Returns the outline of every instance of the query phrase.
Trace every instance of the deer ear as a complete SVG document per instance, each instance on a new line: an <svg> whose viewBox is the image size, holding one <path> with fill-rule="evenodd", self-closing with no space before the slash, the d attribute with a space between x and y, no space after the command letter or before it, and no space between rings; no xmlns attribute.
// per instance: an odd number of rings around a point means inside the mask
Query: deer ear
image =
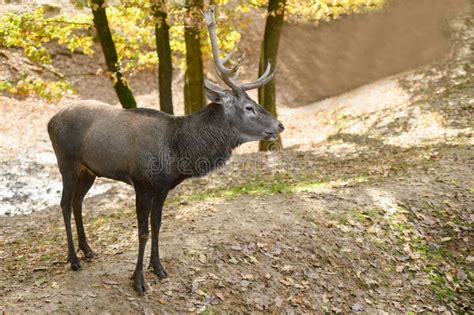
<svg viewBox="0 0 474 315"><path fill-rule="evenodd" d="M226 94L225 90L221 88L215 83L206 79L204 81L205 92L206 96L210 101L215 103L222 104L225 98Z"/></svg>

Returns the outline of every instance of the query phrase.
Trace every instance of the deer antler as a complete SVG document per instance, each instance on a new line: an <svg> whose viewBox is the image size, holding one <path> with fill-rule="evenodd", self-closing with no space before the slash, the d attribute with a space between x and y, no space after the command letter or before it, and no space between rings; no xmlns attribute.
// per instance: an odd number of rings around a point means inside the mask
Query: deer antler
<svg viewBox="0 0 474 315"><path fill-rule="evenodd" d="M215 7L211 6L208 11L203 13L205 18L209 33L213 55L213 59L219 75L224 82L232 89L237 91L241 89L240 88L237 82L232 79L232 77L238 69L235 68L231 69L226 68L223 63L219 56L219 50L217 41L216 30L216 24L214 16L214 8ZM229 55L224 59L230 59Z"/></svg>
<svg viewBox="0 0 474 315"><path fill-rule="evenodd" d="M221 61L222 64L227 64L225 63L229 62L233 55L233 54L237 48L237 45L234 45L234 47L232 49Z"/></svg>
<svg viewBox="0 0 474 315"><path fill-rule="evenodd" d="M270 60L267 64L265 71L256 81L250 83L244 84L242 86L244 90L249 90L258 88L266 84L272 80L274 76L274 73L270 73L271 71L271 63Z"/></svg>
<svg viewBox="0 0 474 315"><path fill-rule="evenodd" d="M212 48L213 58L219 77L233 90L237 92L242 92L246 90L256 89L257 88L264 85L274 78L272 73L271 75L271 63L269 62L264 73L255 81L247 84L239 83L236 79L239 73L239 68L244 57L244 55L240 57L235 66L230 69L223 65L230 59L235 48L223 59L219 59L219 52L216 33L216 26L217 26L214 15L215 7L211 6L208 11L203 13L208 29Z"/></svg>

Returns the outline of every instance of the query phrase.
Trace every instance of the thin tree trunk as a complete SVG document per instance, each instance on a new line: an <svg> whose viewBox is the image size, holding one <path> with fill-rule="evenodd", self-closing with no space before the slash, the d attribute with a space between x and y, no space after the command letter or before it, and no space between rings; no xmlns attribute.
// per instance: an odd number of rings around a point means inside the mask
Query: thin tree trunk
<svg viewBox="0 0 474 315"><path fill-rule="evenodd" d="M112 82L117 95L123 108L136 108L136 102L132 92L128 85L126 80L120 70L117 53L115 47L109 27L105 8L104 4L104 0L93 0L91 5L94 23L104 55L107 67L112 74Z"/></svg>
<svg viewBox="0 0 474 315"><path fill-rule="evenodd" d="M203 66L201 48L199 29L196 24L197 15L201 16L199 10L203 8L203 0L187 0L186 4L189 17L189 24L185 26L186 61L186 67L184 91L185 113L190 114L197 111L202 108L205 104L203 73Z"/></svg>
<svg viewBox="0 0 474 315"><path fill-rule="evenodd" d="M268 61L271 61L273 71L276 67L279 42L282 29L285 9L286 4L286 0L269 0L268 9L268 13L263 41L261 51L259 71L259 75L263 74ZM259 88L259 103L272 113L276 118L277 116L275 86L275 81L273 80L264 86ZM276 141L261 141L258 148L262 151L274 150L282 148L282 144L280 135Z"/></svg>
<svg viewBox="0 0 474 315"><path fill-rule="evenodd" d="M155 27L155 33L157 53L159 60L158 78L159 86L160 110L169 114L174 114L173 110L172 93L172 67L171 52L169 34L169 26L167 23L167 14L164 7L165 1L163 0L158 0L154 7Z"/></svg>

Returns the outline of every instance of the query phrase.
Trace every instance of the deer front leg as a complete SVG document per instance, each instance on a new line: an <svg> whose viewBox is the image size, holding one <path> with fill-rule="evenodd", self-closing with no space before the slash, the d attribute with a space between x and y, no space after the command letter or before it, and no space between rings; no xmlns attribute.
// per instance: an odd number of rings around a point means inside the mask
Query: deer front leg
<svg viewBox="0 0 474 315"><path fill-rule="evenodd" d="M168 276L161 264L159 254L159 232L161 225L162 215L162 211L163 205L167 195L168 191L167 190L161 192L157 195L155 197L152 208L150 222L151 220L151 226L152 234L151 232L152 239L152 243L150 263L150 268L153 268L153 272L162 280Z"/></svg>
<svg viewBox="0 0 474 315"><path fill-rule="evenodd" d="M136 189L136 208L138 224L138 229L139 245L138 256L135 270L132 276L133 281L135 289L138 293L143 294L147 291L144 277L143 266L144 253L148 237L149 232L148 227L148 221L149 215L152 205L152 195L148 192L139 191L139 189Z"/></svg>

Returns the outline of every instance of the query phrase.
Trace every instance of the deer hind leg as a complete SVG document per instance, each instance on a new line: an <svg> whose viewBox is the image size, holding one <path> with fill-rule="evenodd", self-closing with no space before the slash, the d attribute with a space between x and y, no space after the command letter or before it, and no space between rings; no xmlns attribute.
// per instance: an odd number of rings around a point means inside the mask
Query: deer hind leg
<svg viewBox="0 0 474 315"><path fill-rule="evenodd" d="M138 224L138 231L139 245L138 256L135 270L132 276L133 281L135 290L140 294L144 294L147 290L144 277L143 264L144 255L145 249L149 234L149 214L152 207L153 198L153 194L149 191L143 190L135 186L136 194L136 208Z"/></svg>
<svg viewBox="0 0 474 315"><path fill-rule="evenodd" d="M68 261L71 265L71 269L76 270L80 270L80 263L75 251L71 227L71 222L72 202L78 180L80 169L80 164L76 162L66 161L60 161L58 158L58 163L60 167L60 171L62 176L63 185L63 189L61 201L61 205L65 226L67 238L68 248Z"/></svg>
<svg viewBox="0 0 474 315"><path fill-rule="evenodd" d="M76 225L78 238L78 244L79 250L82 250L86 258L89 259L93 258L95 254L88 244L83 224L82 213L82 206L84 198L87 193L92 186L95 180L96 176L87 169L82 167L78 178L73 200L73 209L74 217Z"/></svg>

